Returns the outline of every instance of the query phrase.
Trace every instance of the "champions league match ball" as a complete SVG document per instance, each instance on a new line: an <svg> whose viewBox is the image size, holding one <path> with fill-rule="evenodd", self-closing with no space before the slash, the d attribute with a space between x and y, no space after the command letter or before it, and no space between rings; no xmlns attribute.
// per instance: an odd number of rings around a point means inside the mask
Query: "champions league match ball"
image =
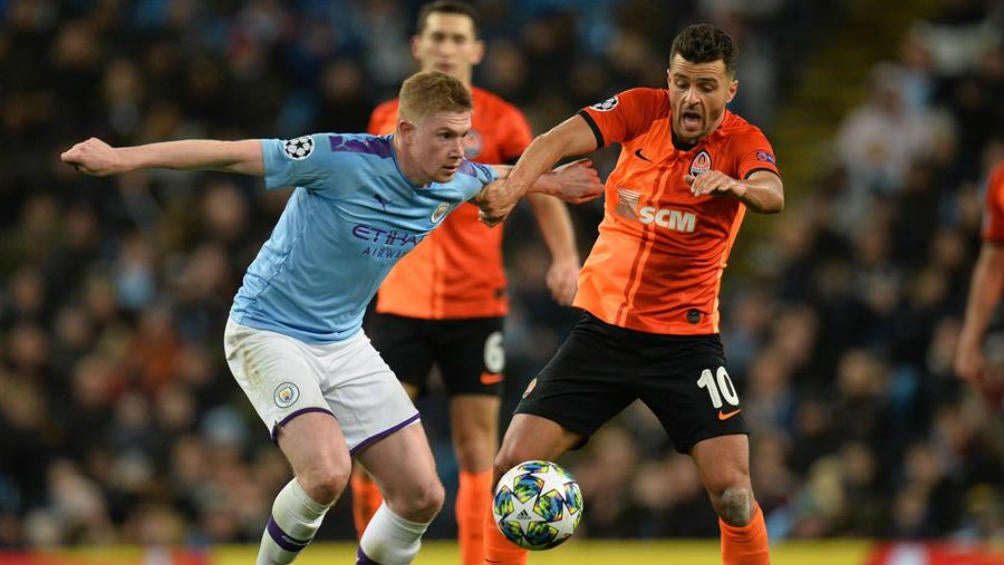
<svg viewBox="0 0 1004 565"><path fill-rule="evenodd" d="M531 550L544 550L558 546L573 534L582 516L583 503L579 485L565 469L553 462L533 460L521 463L504 474L495 489L492 507L494 521L501 533L509 540L520 547Z"/></svg>

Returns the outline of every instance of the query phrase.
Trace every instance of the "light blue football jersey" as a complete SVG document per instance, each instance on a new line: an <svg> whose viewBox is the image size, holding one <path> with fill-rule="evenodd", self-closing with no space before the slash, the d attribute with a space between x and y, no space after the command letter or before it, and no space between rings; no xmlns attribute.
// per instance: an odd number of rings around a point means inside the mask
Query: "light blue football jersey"
<svg viewBox="0 0 1004 565"><path fill-rule="evenodd" d="M420 187L410 183L399 168L390 137L361 134L317 134L289 140L262 139L266 188L296 187L274 229L248 269L231 308L231 317L239 324L284 334L309 343L324 343L344 340L360 330L365 308L394 264L412 249L454 209L480 192L484 185L498 178L492 168L465 160L451 182Z"/></svg>

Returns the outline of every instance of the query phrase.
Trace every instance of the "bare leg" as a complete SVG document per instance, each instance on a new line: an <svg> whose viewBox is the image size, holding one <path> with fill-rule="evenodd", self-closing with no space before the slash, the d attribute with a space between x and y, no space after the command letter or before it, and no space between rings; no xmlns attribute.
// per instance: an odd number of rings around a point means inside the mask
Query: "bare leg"
<svg viewBox="0 0 1004 565"><path fill-rule="evenodd" d="M267 528L263 535L257 561L258 565L279 565L291 562L311 540L328 508L336 501L344 489L351 467L349 453L341 428L331 414L319 412L308 412L294 418L278 431L279 446L293 467L295 477L280 492L275 499Z"/></svg>
<svg viewBox="0 0 1004 565"><path fill-rule="evenodd" d="M769 543L763 515L754 499L749 472L749 447L747 435L735 434L708 439L697 443L691 451L698 468L702 482L720 519L722 561L723 565L769 565Z"/></svg>
<svg viewBox="0 0 1004 565"><path fill-rule="evenodd" d="M413 561L421 545L421 537L428 525L441 509L445 495L435 470L435 463L422 426L418 424L405 427L367 447L357 454L357 458L369 471L385 496L385 502L376 512L361 538L358 564L405 565Z"/></svg>

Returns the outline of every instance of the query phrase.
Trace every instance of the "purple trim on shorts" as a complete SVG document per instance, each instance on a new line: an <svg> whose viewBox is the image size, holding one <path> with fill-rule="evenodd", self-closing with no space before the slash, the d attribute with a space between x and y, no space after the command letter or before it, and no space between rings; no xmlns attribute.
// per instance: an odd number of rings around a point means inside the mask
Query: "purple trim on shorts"
<svg viewBox="0 0 1004 565"><path fill-rule="evenodd" d="M275 543L285 550L291 552L299 552L309 544L310 540L303 541L293 538L284 532L271 515L267 525L267 531Z"/></svg>
<svg viewBox="0 0 1004 565"><path fill-rule="evenodd" d="M360 546L357 550L357 560L356 565L382 565L377 562L369 558L363 551Z"/></svg>
<svg viewBox="0 0 1004 565"><path fill-rule="evenodd" d="M277 443L277 436L279 428L283 427L292 419L303 414L311 412L320 412L329 414L333 417L335 417L333 413L329 410L317 407L308 407L293 412L274 425L271 432L272 441Z"/></svg>
<svg viewBox="0 0 1004 565"><path fill-rule="evenodd" d="M354 455L359 450L379 440L420 419L420 414L416 414L402 422L392 427L366 439L359 443L354 448L350 449L350 455Z"/></svg>

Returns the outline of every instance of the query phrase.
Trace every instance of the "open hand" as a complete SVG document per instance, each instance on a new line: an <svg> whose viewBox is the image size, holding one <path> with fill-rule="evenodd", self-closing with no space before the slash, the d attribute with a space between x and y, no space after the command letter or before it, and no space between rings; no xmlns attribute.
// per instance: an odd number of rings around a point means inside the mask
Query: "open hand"
<svg viewBox="0 0 1004 565"><path fill-rule="evenodd" d="M728 176L719 171L713 170L709 170L697 176L688 174L683 178L691 187L692 194L696 197L700 197L706 195L719 195L730 194L740 199L746 192L747 188L745 184L738 180Z"/></svg>
<svg viewBox="0 0 1004 565"><path fill-rule="evenodd" d="M552 176L552 180L556 186L554 195L569 203L578 204L590 201L601 195L604 187L590 159L580 159L558 167L548 174Z"/></svg>

